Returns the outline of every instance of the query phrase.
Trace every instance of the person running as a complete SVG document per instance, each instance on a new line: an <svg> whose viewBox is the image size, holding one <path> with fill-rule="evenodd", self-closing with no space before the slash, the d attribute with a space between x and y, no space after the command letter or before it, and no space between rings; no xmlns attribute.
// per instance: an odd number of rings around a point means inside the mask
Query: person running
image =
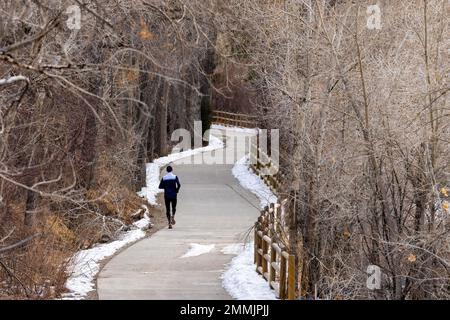
<svg viewBox="0 0 450 320"><path fill-rule="evenodd" d="M169 165L166 170L167 174L162 178L158 189L164 189L164 196L166 209L166 213L169 225L169 229L172 229L172 226L176 224L175 217L177 202L177 195L181 187L181 185L177 176L173 174L173 168ZM171 213L171 207L172 209L172 216Z"/></svg>

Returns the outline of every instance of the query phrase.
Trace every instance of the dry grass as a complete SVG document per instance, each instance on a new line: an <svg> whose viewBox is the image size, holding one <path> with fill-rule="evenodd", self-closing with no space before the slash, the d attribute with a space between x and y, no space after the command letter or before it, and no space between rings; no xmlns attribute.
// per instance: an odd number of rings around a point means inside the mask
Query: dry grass
<svg viewBox="0 0 450 320"><path fill-rule="evenodd" d="M49 299L56 298L65 291L64 286L67 276L65 272L68 259L78 250L89 248L94 244L103 241L112 241L125 227L143 216L142 205L147 203L125 184L118 173L103 169L98 181L85 195L86 200L91 201L88 206L80 207L72 206L65 203L53 203L44 200L40 205L39 215L33 230L25 229L16 231L13 236L19 240L31 234L38 233L43 234L23 248L0 258L1 263L0 270L0 296L9 297L16 299ZM20 221L24 211L24 206L12 202L9 207L9 214L15 219L9 221L11 225L21 225ZM151 208L155 230L159 230L162 225L161 221L165 221L164 214L159 208ZM17 203L23 203L18 199Z"/></svg>

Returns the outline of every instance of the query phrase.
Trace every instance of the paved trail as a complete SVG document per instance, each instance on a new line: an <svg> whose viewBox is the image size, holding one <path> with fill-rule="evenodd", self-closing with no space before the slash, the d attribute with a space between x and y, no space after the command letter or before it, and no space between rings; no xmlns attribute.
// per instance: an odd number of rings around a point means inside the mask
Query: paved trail
<svg viewBox="0 0 450 320"><path fill-rule="evenodd" d="M240 187L239 182L231 175L232 165L179 165L175 161L173 170L180 178L182 186L179 197L176 224L173 230L164 229L132 246L115 257L107 264L98 277L98 291L99 299L197 299L201 300L216 299L232 299L222 287L221 276L226 266L234 256L223 254L220 250L229 245L242 242L259 214L259 202L252 194ZM191 243L206 245L215 245L214 251L195 257L181 258L190 248ZM230 142L226 147L236 149Z"/></svg>

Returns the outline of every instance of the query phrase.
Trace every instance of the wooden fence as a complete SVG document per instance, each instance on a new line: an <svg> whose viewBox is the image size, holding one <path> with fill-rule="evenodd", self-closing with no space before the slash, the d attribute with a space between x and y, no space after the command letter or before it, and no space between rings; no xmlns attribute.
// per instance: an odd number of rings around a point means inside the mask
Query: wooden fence
<svg viewBox="0 0 450 320"><path fill-rule="evenodd" d="M256 270L267 281L269 286L275 291L278 298L285 300L295 300L296 296L295 289L295 257L286 250L284 245L276 241L277 225L276 220L279 215L280 204L273 204L263 211L255 226L254 245L254 261L256 265Z"/></svg>
<svg viewBox="0 0 450 320"><path fill-rule="evenodd" d="M280 243L278 234L282 233L281 230L280 204L272 204L271 206L264 209L255 225L254 244L254 262L256 265L256 270L268 283L271 289L275 290L277 298L284 300L292 300L296 299L295 285L295 256L289 253L286 249L284 245ZM271 189L277 195L285 175L279 171L277 174L267 174L267 170L273 165L271 158L259 145L259 131L258 134L252 142L250 150L250 167ZM219 111L213 111L213 123L230 126L249 128L257 128L257 117L248 115Z"/></svg>
<svg viewBox="0 0 450 320"><path fill-rule="evenodd" d="M226 126L232 126L248 128L257 128L257 117L249 115L214 110L212 113L212 117L213 123L220 124Z"/></svg>
<svg viewBox="0 0 450 320"><path fill-rule="evenodd" d="M271 188L274 193L278 192L280 185L280 180L283 179L284 175L280 173L273 175L264 174L265 170L263 169L269 169L272 164L268 155L259 147L259 131L251 145L250 160L252 170L263 179L266 184ZM256 116L214 110L213 113L213 123L228 126L251 128L257 128Z"/></svg>
<svg viewBox="0 0 450 320"><path fill-rule="evenodd" d="M253 143L251 147L250 158L250 167L254 172L255 174L259 175L262 180L268 185L275 194L278 194L281 186L281 181L284 181L285 175L283 172L279 171L275 174L265 174L268 170L273 164L269 155L263 150L259 146L259 138L257 138L255 143Z"/></svg>

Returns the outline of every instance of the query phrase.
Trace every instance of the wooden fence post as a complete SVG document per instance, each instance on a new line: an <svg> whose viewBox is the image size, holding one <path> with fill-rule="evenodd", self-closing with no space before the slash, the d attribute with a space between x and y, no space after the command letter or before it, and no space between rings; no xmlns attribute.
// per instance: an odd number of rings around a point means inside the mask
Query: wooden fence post
<svg viewBox="0 0 450 320"><path fill-rule="evenodd" d="M259 152L260 144L260 140L259 142L260 136L259 138L260 134L258 129L256 137L256 156L257 162L256 160L256 165L259 171L260 166L259 166L260 164L260 160L259 162L260 156L260 150Z"/></svg>
<svg viewBox="0 0 450 320"><path fill-rule="evenodd" d="M268 247L267 243L264 239L264 233L261 242L262 240L262 254L263 252L262 259L262 274L264 278L268 271L268 262L265 258L267 253L268 253Z"/></svg>
<svg viewBox="0 0 450 320"><path fill-rule="evenodd" d="M275 244L275 240L276 239L272 238L272 243L270 247L271 256L270 263L270 269L269 284L272 289L276 289L272 286L272 282L275 282L276 278L276 271L273 265L273 264L277 262L277 253L273 246Z"/></svg>
<svg viewBox="0 0 450 320"><path fill-rule="evenodd" d="M285 300L287 296L286 289L287 289L286 284L287 280L286 273L287 275L286 264L286 257L282 254L286 252L282 252L280 256L280 288L279 286L280 294L280 299Z"/></svg>
<svg viewBox="0 0 450 320"><path fill-rule="evenodd" d="M279 230L280 221L279 218L279 206L278 201L274 206L274 232L278 234Z"/></svg>
<svg viewBox="0 0 450 320"><path fill-rule="evenodd" d="M257 235L258 229L258 221L255 225L254 229L254 263L257 264L257 263L258 250L257 252L258 247L257 243L258 237L258 233Z"/></svg>
<svg viewBox="0 0 450 320"><path fill-rule="evenodd" d="M288 264L288 299L291 300L295 300L295 256L293 255L289 255Z"/></svg>
<svg viewBox="0 0 450 320"><path fill-rule="evenodd" d="M256 265L256 270L259 274L259 268L262 267L262 257L260 254L260 249L262 249L262 240L260 236L259 237L259 233L261 230L262 222L262 218L261 215L258 219L258 227L256 231L255 238L256 261L257 267Z"/></svg>
<svg viewBox="0 0 450 320"><path fill-rule="evenodd" d="M269 206L268 215L269 219L269 234L268 234L270 238L273 238L274 235L273 230L274 219L273 218L273 203L270 203Z"/></svg>

